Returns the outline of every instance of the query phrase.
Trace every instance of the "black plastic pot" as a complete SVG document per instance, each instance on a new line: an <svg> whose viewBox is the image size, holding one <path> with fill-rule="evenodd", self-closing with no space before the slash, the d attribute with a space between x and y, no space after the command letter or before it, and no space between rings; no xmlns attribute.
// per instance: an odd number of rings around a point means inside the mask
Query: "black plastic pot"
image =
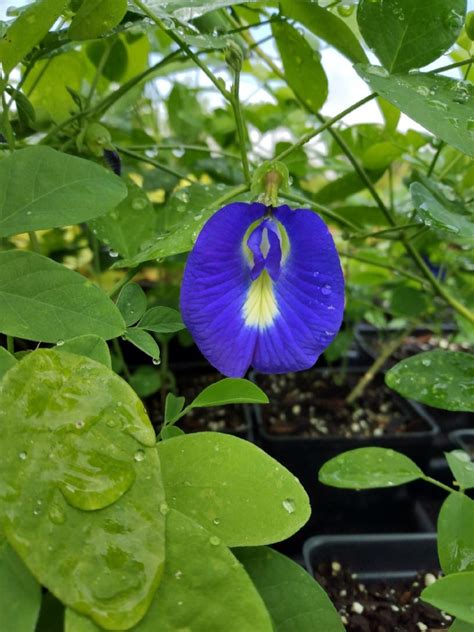
<svg viewBox="0 0 474 632"><path fill-rule="evenodd" d="M465 428L459 430L453 431L449 436L452 442L456 448L464 450L470 454L474 458L474 428ZM474 415L471 414L471 420Z"/></svg>

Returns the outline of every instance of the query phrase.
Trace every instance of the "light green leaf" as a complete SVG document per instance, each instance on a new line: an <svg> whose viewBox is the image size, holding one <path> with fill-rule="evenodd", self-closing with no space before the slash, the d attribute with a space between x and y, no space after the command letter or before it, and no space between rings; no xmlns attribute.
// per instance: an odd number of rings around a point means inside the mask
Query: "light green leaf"
<svg viewBox="0 0 474 632"><path fill-rule="evenodd" d="M462 489L469 489L474 488L474 465L471 461L470 455L462 450L454 450L445 454L448 464L456 480Z"/></svg>
<svg viewBox="0 0 474 632"><path fill-rule="evenodd" d="M162 428L160 432L160 440L166 440L180 436L185 434L183 430L178 427L174 425L170 425Z"/></svg>
<svg viewBox="0 0 474 632"><path fill-rule="evenodd" d="M145 4L156 13L159 15L171 14L181 19L188 19L190 11L194 19L209 12L230 6L242 4L243 3L250 4L258 0L170 0L164 4L161 0L146 0Z"/></svg>
<svg viewBox="0 0 474 632"><path fill-rule="evenodd" d="M385 379L388 386L405 397L445 410L474 412L474 358L471 354L459 352L435 350L418 354L400 362L387 372Z"/></svg>
<svg viewBox="0 0 474 632"><path fill-rule="evenodd" d="M319 479L322 483L335 487L350 489L368 489L394 486L403 484L424 477L423 473L414 462L403 454L384 448L371 447L352 450L341 454L326 462L319 471Z"/></svg>
<svg viewBox="0 0 474 632"><path fill-rule="evenodd" d="M269 402L268 398L262 390L254 383L242 378L225 378L208 386L190 403L189 408L219 406L235 403L246 403L265 404Z"/></svg>
<svg viewBox="0 0 474 632"><path fill-rule="evenodd" d="M92 334L108 339L121 335L125 328L125 324L116 306L101 290L81 275L52 260L35 253L17 250L0 252L0 331L5 334L21 338L46 342L55 342L87 334Z"/></svg>
<svg viewBox="0 0 474 632"><path fill-rule="evenodd" d="M238 548L234 553L250 576L261 596L272 618L275 632L345 632L340 616L324 591L316 581L298 564L270 548L266 547Z"/></svg>
<svg viewBox="0 0 474 632"><path fill-rule="evenodd" d="M408 0L361 0L358 6L357 19L362 35L369 46L376 54L384 66L392 73L405 72L414 68L420 68L437 59L454 44L462 28L466 9L466 0Z"/></svg>
<svg viewBox="0 0 474 632"><path fill-rule="evenodd" d="M444 573L448 574L465 571L474 571L474 533L473 529L474 519L474 501L463 494L455 492L450 494L443 504L438 519L438 536L437 540L439 560Z"/></svg>
<svg viewBox="0 0 474 632"><path fill-rule="evenodd" d="M167 423L173 421L182 410L185 402L185 398L176 396L172 393L168 393L165 403L165 413L164 418Z"/></svg>
<svg viewBox="0 0 474 632"><path fill-rule="evenodd" d="M6 75L42 40L62 12L66 4L66 0L38 0L23 10L0 40L0 62Z"/></svg>
<svg viewBox="0 0 474 632"><path fill-rule="evenodd" d="M137 327L127 328L125 334L125 338L139 349L151 357L158 363L160 356L160 350L155 339L146 331Z"/></svg>
<svg viewBox="0 0 474 632"><path fill-rule="evenodd" d="M133 325L142 317L146 310L147 306L147 297L141 286L136 283L127 283L122 289L117 299L117 306L122 315L127 326Z"/></svg>
<svg viewBox="0 0 474 632"><path fill-rule="evenodd" d="M139 326L144 329L158 333L174 333L186 328L182 321L180 313L175 309L164 306L158 306L150 309L144 314L139 323Z"/></svg>
<svg viewBox="0 0 474 632"><path fill-rule="evenodd" d="M474 624L467 623L458 619L452 624L453 625L449 628L449 632L474 632Z"/></svg>
<svg viewBox="0 0 474 632"><path fill-rule="evenodd" d="M307 494L296 478L285 468L253 444L233 436L220 433L204 432L185 435L158 443L157 447L160 458L166 497L170 506L191 517L229 546L249 546L267 544L285 539L294 533L306 523L310 514L310 508Z"/></svg>
<svg viewBox="0 0 474 632"><path fill-rule="evenodd" d="M127 0L83 0L82 4L72 20L68 31L69 37L73 40L83 40L94 39L100 37L119 24L127 11Z"/></svg>
<svg viewBox="0 0 474 632"><path fill-rule="evenodd" d="M390 312L396 316L412 318L418 316L427 310L429 306L429 302L426 296L420 290L413 287L401 284L393 290L390 302Z"/></svg>
<svg viewBox="0 0 474 632"><path fill-rule="evenodd" d="M7 542L3 541L0 545L0 598L1 624L2 632L34 632L41 604L41 587L25 566L21 560Z"/></svg>
<svg viewBox="0 0 474 632"><path fill-rule="evenodd" d="M459 618L468 623L474 624L474 611L472 608L472 597L474 593L474 572L464 572L449 575L440 579L433 584L423 590L421 597L422 600L451 615Z"/></svg>
<svg viewBox="0 0 474 632"><path fill-rule="evenodd" d="M273 22L272 27L272 32L280 53L287 82L296 95L306 104L311 111L318 111L326 100L328 92L328 84L326 75L322 66L319 52L312 49L306 39L296 29L286 22ZM312 78L308 82L308 77Z"/></svg>
<svg viewBox="0 0 474 632"><path fill-rule="evenodd" d="M97 362L102 364L108 368L111 368L111 358L109 349L103 338L95 335L84 335L64 341L64 344L57 347L57 351L63 351L87 357Z"/></svg>
<svg viewBox="0 0 474 632"><path fill-rule="evenodd" d="M164 575L149 611L141 622L132 628L131 632L183 632L188 629L194 632L245 632L273 632L272 624L261 598L245 571L226 546L195 522L177 511L171 510L167 516L166 533L166 559ZM87 619L69 610L66 616L66 632L97 632L101 630Z"/></svg>
<svg viewBox="0 0 474 632"><path fill-rule="evenodd" d="M368 62L367 56L357 38L344 21L339 18L330 11L320 6L316 3L305 0L281 0L280 4L283 12L288 17L298 21L311 31L318 37L330 44L351 61L355 63L359 62L363 63Z"/></svg>
<svg viewBox="0 0 474 632"><path fill-rule="evenodd" d="M146 612L162 573L164 557L164 517L159 509L164 499L153 429L141 402L130 387L114 373L102 365L80 356L51 350L38 350L29 354L9 370L0 384L0 449L3 456L0 465L0 520L8 540L37 579L65 604L89 615L108 628L124 629L136 623Z"/></svg>
<svg viewBox="0 0 474 632"><path fill-rule="evenodd" d="M474 215L461 214L456 212L456 207L446 200L446 204L442 204L441 200L433 195L424 185L418 182L413 182L410 187L411 196L418 215L425 225L438 229L442 234L455 235L467 240L474 241Z"/></svg>
<svg viewBox="0 0 474 632"><path fill-rule="evenodd" d="M115 208L106 215L90 222L91 229L103 243L122 256L128 258L136 256L143 244L149 243L154 237L156 232L156 214L150 201L144 191L132 182L126 182L128 193L127 197Z"/></svg>
<svg viewBox="0 0 474 632"><path fill-rule="evenodd" d="M13 153L0 161L0 187L4 192L0 209L0 236L8 236L23 232L77 224L103 214L116 206L126 196L126 189L120 178L104 168L88 160L68 155L45 146L33 146Z"/></svg>
<svg viewBox="0 0 474 632"><path fill-rule="evenodd" d="M471 83L457 81L448 77L435 74L414 73L390 76L382 68L375 66L365 66L357 65L356 69L361 77L377 92L411 118L444 141L470 156L474 156L474 87Z"/></svg>
<svg viewBox="0 0 474 632"><path fill-rule="evenodd" d="M4 374L12 367L16 364L16 360L13 355L8 352L4 347L0 347L0 380L2 379Z"/></svg>
<svg viewBox="0 0 474 632"><path fill-rule="evenodd" d="M160 371L155 366L144 365L138 367L131 375L129 382L136 392L141 398L146 398L157 392L160 388L162 383Z"/></svg>

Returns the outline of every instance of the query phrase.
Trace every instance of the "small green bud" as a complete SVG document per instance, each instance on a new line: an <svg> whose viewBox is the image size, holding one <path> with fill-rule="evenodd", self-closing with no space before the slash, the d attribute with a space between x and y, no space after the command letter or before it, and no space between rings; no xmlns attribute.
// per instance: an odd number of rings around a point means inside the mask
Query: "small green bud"
<svg viewBox="0 0 474 632"><path fill-rule="evenodd" d="M102 156L104 149L112 147L112 139L108 130L102 125L98 123L90 123L85 130L83 140L88 149L96 156Z"/></svg>
<svg viewBox="0 0 474 632"><path fill-rule="evenodd" d="M289 174L288 167L284 163L277 161L267 161L258 167L254 174L252 179L251 192L254 196L259 198L262 202L268 206L277 206L278 202L278 190L289 191Z"/></svg>
<svg viewBox="0 0 474 632"><path fill-rule="evenodd" d="M234 72L238 73L241 71L243 58L243 54L242 50L238 44L234 40L229 40L226 47L225 52L225 59L227 64Z"/></svg>

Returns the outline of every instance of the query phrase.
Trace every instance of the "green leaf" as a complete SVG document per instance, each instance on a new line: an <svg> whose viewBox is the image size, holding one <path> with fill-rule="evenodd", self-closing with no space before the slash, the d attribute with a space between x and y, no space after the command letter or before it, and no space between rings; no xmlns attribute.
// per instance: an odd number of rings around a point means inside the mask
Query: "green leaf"
<svg viewBox="0 0 474 632"><path fill-rule="evenodd" d="M474 632L474 624L467 623L458 619L452 624L453 625L449 628L449 632Z"/></svg>
<svg viewBox="0 0 474 632"><path fill-rule="evenodd" d="M396 316L412 318L418 316L427 310L429 306L429 302L425 295L418 289L401 284L393 290L390 302L390 312Z"/></svg>
<svg viewBox="0 0 474 632"><path fill-rule="evenodd" d="M440 579L433 584L423 590L421 597L422 600L451 615L459 618L468 623L474 624L474 611L472 608L472 596L474 593L474 572L464 572L449 575Z"/></svg>
<svg viewBox="0 0 474 632"><path fill-rule="evenodd" d="M354 63L360 62L363 63L368 62L367 56L358 40L354 34L344 21L339 18L330 11L317 5L316 3L305 0L281 0L280 4L283 12L288 17L298 21L320 38L328 43Z"/></svg>
<svg viewBox="0 0 474 632"><path fill-rule="evenodd" d="M81 275L52 260L35 253L17 250L0 252L0 331L5 334L21 338L46 342L56 342L91 333L107 339L122 335L125 325L119 311L106 294Z"/></svg>
<svg viewBox="0 0 474 632"><path fill-rule="evenodd" d="M166 557L165 572L149 611L141 622L133 628L131 632L178 632L186 630L197 632L223 631L228 632L273 632L272 624L261 598L245 571L226 546L190 518L172 509L167 516L166 535ZM65 632L98 632L99 628L86 619L69 610L67 614Z"/></svg>
<svg viewBox="0 0 474 632"><path fill-rule="evenodd" d="M471 461L470 455L462 450L455 450L445 454L448 464L456 480L462 489L469 489L474 488L474 465Z"/></svg>
<svg viewBox="0 0 474 632"><path fill-rule="evenodd" d="M38 350L29 354L9 370L0 384L0 449L3 456L0 465L0 512L2 527L8 540L37 579L65 604L90 615L99 623L111 629L131 627L145 614L162 573L164 557L164 517L159 509L164 499L153 429L140 400L126 383L106 367L81 356L50 350Z"/></svg>
<svg viewBox="0 0 474 632"><path fill-rule="evenodd" d="M0 347L0 380L2 379L4 374L12 367L16 364L16 360L13 355L8 352L4 347Z"/></svg>
<svg viewBox="0 0 474 632"><path fill-rule="evenodd" d="M71 22L68 32L69 37L73 40L82 40L95 39L103 35L119 24L127 11L127 0L83 0L82 4Z"/></svg>
<svg viewBox="0 0 474 632"><path fill-rule="evenodd" d="M42 40L62 12L66 4L66 0L37 0L22 11L0 40L0 62L6 75Z"/></svg>
<svg viewBox="0 0 474 632"><path fill-rule="evenodd" d="M0 543L0 604L2 627L2 632L34 632L41 604L41 587L6 541Z"/></svg>
<svg viewBox="0 0 474 632"><path fill-rule="evenodd" d="M422 184L418 182L413 182L410 187L410 191L413 203L417 210L417 214L425 225L438 229L442 234L453 235L458 235L463 239L474 240L474 215L464 215L456 212L456 208L454 204L450 204L446 199L446 204L442 204L438 197L437 197Z"/></svg>
<svg viewBox="0 0 474 632"><path fill-rule="evenodd" d="M242 378L225 378L212 384L204 389L190 404L188 408L219 406L236 403L246 403L265 404L269 402L268 398L262 390L254 383Z"/></svg>
<svg viewBox="0 0 474 632"><path fill-rule="evenodd" d="M182 410L185 402L185 398L176 396L172 393L168 393L165 403L165 411L164 418L166 423L173 421L179 414Z"/></svg>
<svg viewBox="0 0 474 632"><path fill-rule="evenodd" d="M339 455L326 462L319 471L319 479L322 483L335 487L350 489L368 489L384 487L391 487L413 481L423 477L423 473L413 461L404 455L389 449L373 447L352 450Z"/></svg>
<svg viewBox="0 0 474 632"><path fill-rule="evenodd" d="M168 98L167 105L169 122L173 131L178 138L186 139L186 142L192 143L197 141L202 132L204 123L204 116L201 110L200 102L197 98L195 93L184 85L179 83L175 83ZM189 115L192 111L192 116Z"/></svg>
<svg viewBox="0 0 474 632"><path fill-rule="evenodd" d="M8 236L24 232L81 223L105 213L117 205L126 196L126 189L122 181L111 172L88 160L68 155L45 146L33 146L13 153L0 161L0 188L5 192L0 207L0 236Z"/></svg>
<svg viewBox="0 0 474 632"><path fill-rule="evenodd" d="M186 435L158 443L158 451L160 458L166 497L170 506L191 517L229 546L249 546L267 544L286 539L305 524L310 514L310 508L307 494L296 478L285 468L253 444L233 436L221 433L204 432Z"/></svg>
<svg viewBox="0 0 474 632"><path fill-rule="evenodd" d="M162 383L160 371L155 367L147 365L143 365L138 367L131 375L129 382L136 392L142 399L150 396L157 392L160 388Z"/></svg>
<svg viewBox="0 0 474 632"><path fill-rule="evenodd" d="M466 9L466 0L408 0L360 0L358 7L357 18L361 33L369 47L374 51L384 66L392 73L405 72L411 69L425 66L438 58L454 44L462 28Z"/></svg>
<svg viewBox="0 0 474 632"><path fill-rule="evenodd" d="M164 306L158 306L150 309L144 314L139 323L139 326L144 329L158 333L174 333L180 331L185 328L185 326L178 311L172 308Z"/></svg>
<svg viewBox="0 0 474 632"><path fill-rule="evenodd" d="M154 361L158 362L160 358L160 350L156 341L148 332L143 329L136 327L126 329L125 338L143 352L153 358Z"/></svg>
<svg viewBox="0 0 474 632"><path fill-rule="evenodd" d="M166 440L180 436L185 434L183 430L178 427L174 425L170 425L162 428L160 432L160 440Z"/></svg>
<svg viewBox="0 0 474 632"><path fill-rule="evenodd" d="M117 306L122 315L127 326L130 326L136 323L142 317L146 310L147 306L147 297L141 286L136 283L127 283L122 289L117 299Z"/></svg>
<svg viewBox="0 0 474 632"><path fill-rule="evenodd" d="M400 362L387 372L385 379L387 385L403 396L437 408L446 410L474 412L474 358L471 354L452 351L435 350L418 354Z"/></svg>
<svg viewBox="0 0 474 632"><path fill-rule="evenodd" d="M474 571L474 534L473 530L474 512L474 501L463 494L455 492L450 494L443 504L438 519L438 536L437 540L439 560L444 573L448 574L465 571Z"/></svg>
<svg viewBox="0 0 474 632"><path fill-rule="evenodd" d="M298 564L270 548L265 547L237 548L234 553L239 561L243 564L260 594L272 618L275 632L345 632L340 616L324 591L316 581Z"/></svg>
<svg viewBox="0 0 474 632"><path fill-rule="evenodd" d="M63 345L58 346L56 350L75 354L87 357L111 369L111 358L108 346L102 337L94 335L83 335L65 341Z"/></svg>
<svg viewBox="0 0 474 632"><path fill-rule="evenodd" d="M312 49L306 39L293 27L285 22L273 22L272 27L272 32L281 56L286 80L293 91L307 106L312 111L318 111L326 100L328 92L328 84L326 75L322 66L319 52ZM308 82L308 77L312 78Z"/></svg>
<svg viewBox="0 0 474 632"><path fill-rule="evenodd" d="M448 77L435 74L413 73L406 75L389 76L382 68L375 66L363 66L357 65L356 69L361 77L377 92L411 118L444 141L470 156L474 156L474 87L470 83L457 81Z"/></svg>
<svg viewBox="0 0 474 632"><path fill-rule="evenodd" d="M122 256L128 258L136 256L143 244L149 243L153 239L156 232L156 214L150 201L144 191L132 182L126 182L128 193L127 197L115 208L107 214L90 222L91 229L103 243Z"/></svg>

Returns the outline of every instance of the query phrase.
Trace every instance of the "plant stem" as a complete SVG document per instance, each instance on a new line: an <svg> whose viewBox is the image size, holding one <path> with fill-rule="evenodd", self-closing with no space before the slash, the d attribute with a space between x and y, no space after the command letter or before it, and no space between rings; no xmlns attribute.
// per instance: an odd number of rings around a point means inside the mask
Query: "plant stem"
<svg viewBox="0 0 474 632"><path fill-rule="evenodd" d="M124 358L124 356L118 339L116 337L111 341L115 352L121 362L123 368L123 372L127 381L130 382L131 374L127 364Z"/></svg>
<svg viewBox="0 0 474 632"><path fill-rule="evenodd" d="M353 235L349 236L357 239L373 238L388 235L386 234L394 233L413 228L420 228L420 223L406 223L408 224L399 225L373 232L368 232L360 234Z"/></svg>
<svg viewBox="0 0 474 632"><path fill-rule="evenodd" d="M128 270L120 280L114 286L108 293L109 298L113 299L119 293L123 286L133 279L133 278L139 271L141 267L141 263L135 267Z"/></svg>
<svg viewBox="0 0 474 632"><path fill-rule="evenodd" d="M134 159L151 165L169 174L193 184L195 182L186 175L153 159L120 146L116 146L116 149L121 153Z"/></svg>
<svg viewBox="0 0 474 632"><path fill-rule="evenodd" d="M163 337L161 341L161 364L160 368L161 378L161 389L160 393L162 410L163 410L163 415L164 417L165 404L168 388L167 389L168 383L169 357L169 345L168 340Z"/></svg>
<svg viewBox="0 0 474 632"><path fill-rule="evenodd" d="M345 252L342 252L340 256L352 259L371 265L392 271L396 274L400 275L418 282L425 288L428 282L423 278L413 273L408 272L403 269L393 265L375 261L365 257Z"/></svg>
<svg viewBox="0 0 474 632"><path fill-rule="evenodd" d="M40 248L37 236L35 231L29 231L28 233L30 241L32 248L33 251L39 254L40 252Z"/></svg>
<svg viewBox="0 0 474 632"><path fill-rule="evenodd" d="M231 152L218 148L214 148L203 145L198 145L178 143L172 143L168 144L138 145L129 146L125 148L132 151L137 151L149 149L154 149L164 151L168 150L172 151L173 149L194 151L206 153L222 155L236 160L240 160L240 156Z"/></svg>
<svg viewBox="0 0 474 632"><path fill-rule="evenodd" d="M241 156L242 168L245 181L250 183L250 172L247 151L247 132L242 112L239 95L240 87L240 71L235 71L234 76L234 80L232 88L232 106L236 123L238 137Z"/></svg>
<svg viewBox="0 0 474 632"><path fill-rule="evenodd" d="M425 481L437 486L446 491L449 493L456 491L443 483L429 476L423 475L421 478Z"/></svg>
<svg viewBox="0 0 474 632"><path fill-rule="evenodd" d="M15 351L14 348L14 340L13 336L6 335L7 347L7 351L11 354L13 355Z"/></svg>
<svg viewBox="0 0 474 632"><path fill-rule="evenodd" d="M100 78L102 74L105 65L110 55L112 48L111 44L107 43L106 47L101 57L93 80L85 104L87 110L90 106Z"/></svg>

